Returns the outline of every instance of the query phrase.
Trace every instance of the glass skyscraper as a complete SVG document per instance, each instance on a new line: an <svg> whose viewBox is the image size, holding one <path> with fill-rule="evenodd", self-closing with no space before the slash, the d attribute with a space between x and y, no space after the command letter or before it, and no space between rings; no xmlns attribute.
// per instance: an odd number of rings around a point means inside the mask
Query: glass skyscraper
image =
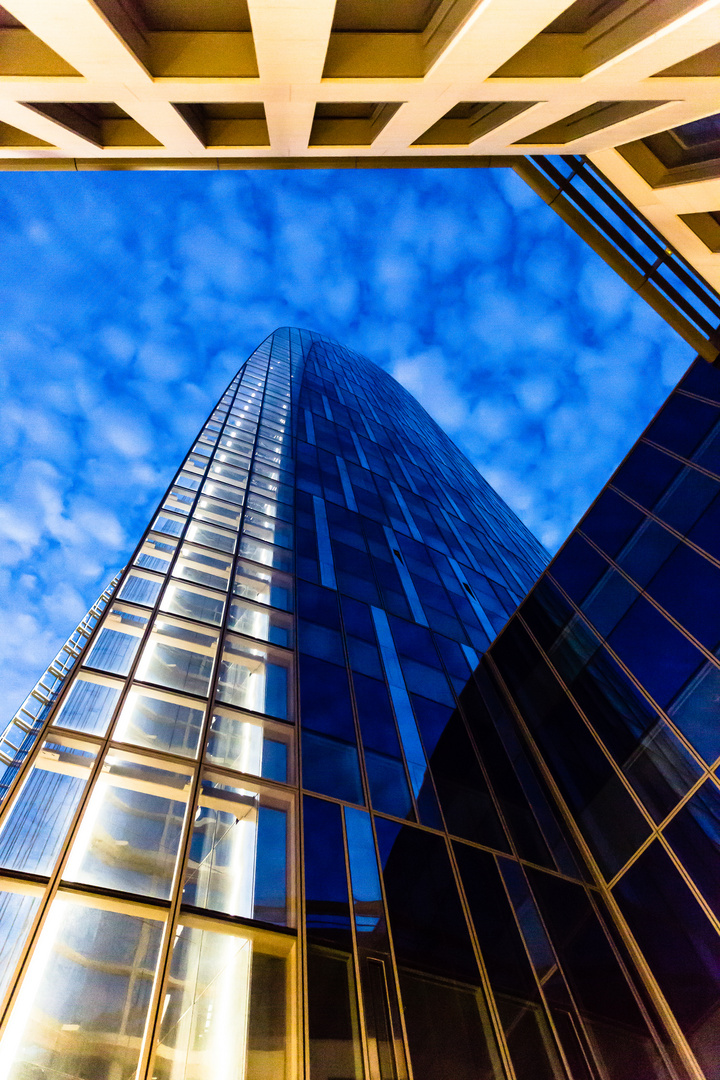
<svg viewBox="0 0 720 1080"><path fill-rule="evenodd" d="M720 828L717 785L720 618L720 457L720 373L699 360L550 567L541 546L411 396L366 359L312 332L284 328L271 335L242 367L207 420L114 590L103 597L14 718L0 746L6 768L0 789L0 1079L21 1080L716 1080L720 1076L718 890L713 864Z"/></svg>

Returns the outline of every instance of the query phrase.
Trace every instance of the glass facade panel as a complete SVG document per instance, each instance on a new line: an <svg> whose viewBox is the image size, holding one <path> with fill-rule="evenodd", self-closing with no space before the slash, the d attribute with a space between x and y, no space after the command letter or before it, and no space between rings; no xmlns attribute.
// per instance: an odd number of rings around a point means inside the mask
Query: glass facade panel
<svg viewBox="0 0 720 1080"><path fill-rule="evenodd" d="M291 1053L294 1041L288 997L292 970L292 942L285 938L234 931L199 920L184 920L179 923L173 945L171 967L152 1075L159 1080L204 1080L220 1075L226 1080L247 1080L251 1077L283 1079L291 1075Z"/></svg>
<svg viewBox="0 0 720 1080"><path fill-rule="evenodd" d="M217 707L212 712L205 756L207 761L218 766L284 783L292 782L294 775L294 736L291 728L230 709Z"/></svg>
<svg viewBox="0 0 720 1080"><path fill-rule="evenodd" d="M102 627L85 661L87 666L118 675L127 675L139 647L147 622L147 616L130 608L114 604L106 614Z"/></svg>
<svg viewBox="0 0 720 1080"><path fill-rule="evenodd" d="M93 906L88 900L62 895L56 899L45 922L16 1003L11 1023L6 1027L0 1046L4 1066L13 1079L27 1076L78 1077L87 1080L132 1080L136 1073L162 935L162 924L154 918Z"/></svg>
<svg viewBox="0 0 720 1080"><path fill-rule="evenodd" d="M287 795L250 787L239 787L228 784L224 779L203 778L193 831L183 893L184 903L235 916L286 926L291 913L288 907L290 887L289 845L290 841L290 801Z"/></svg>
<svg viewBox="0 0 720 1080"><path fill-rule="evenodd" d="M382 370L334 342L305 331L282 329L258 347L222 396L102 614L90 616L76 671L30 696L0 747L5 770L0 808L0 980L7 980L0 1069L13 1080L136 1080L227 1077L239 1080L438 1080L717 1080L718 859L720 632L715 474L720 372L699 361L550 566L544 550L414 400ZM625 921L602 901L610 889Z"/></svg>
<svg viewBox="0 0 720 1080"><path fill-rule="evenodd" d="M73 682L53 723L57 726L71 730L96 735L104 735L107 730L122 689L122 683L90 673L80 672Z"/></svg>
<svg viewBox="0 0 720 1080"><path fill-rule="evenodd" d="M64 871L65 880L151 897L169 898L186 810L189 784L188 773L158 768L155 763L112 750L107 756L83 816Z"/></svg>
<svg viewBox="0 0 720 1080"><path fill-rule="evenodd" d="M196 701L176 694L137 686L133 686L129 691L113 733L113 740L195 758L197 753L205 712L204 706Z"/></svg>
<svg viewBox="0 0 720 1080"><path fill-rule="evenodd" d="M292 691L292 654L265 647L255 646L239 638L226 637L219 672L218 697L223 703L261 713L286 721L292 717L291 695Z"/></svg>
<svg viewBox="0 0 720 1080"><path fill-rule="evenodd" d="M218 639L217 634L206 627L198 627L173 619L160 616L155 621L148 641L139 660L136 674L138 679L176 690L184 691L204 697L208 694Z"/></svg>
<svg viewBox="0 0 720 1080"><path fill-rule="evenodd" d="M52 872L87 784L95 757L92 751L82 749L59 737L42 745L19 791L7 810L0 827L0 867L47 876Z"/></svg>

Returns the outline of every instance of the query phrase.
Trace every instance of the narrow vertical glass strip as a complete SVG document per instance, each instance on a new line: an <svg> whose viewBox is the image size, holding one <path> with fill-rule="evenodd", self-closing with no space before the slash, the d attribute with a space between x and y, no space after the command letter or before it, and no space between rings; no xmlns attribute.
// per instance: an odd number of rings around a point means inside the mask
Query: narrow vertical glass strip
<svg viewBox="0 0 720 1080"><path fill-rule="evenodd" d="M460 566L454 558L450 557L449 561L453 569L458 580L464 588L467 598L477 615L483 628L492 642L497 635L480 603L471 588Z"/></svg>
<svg viewBox="0 0 720 1080"><path fill-rule="evenodd" d="M357 507L345 460L341 457L336 455L336 460L344 495L348 509L357 513Z"/></svg>
<svg viewBox="0 0 720 1080"><path fill-rule="evenodd" d="M387 542L393 556L394 562L409 604L411 611L416 622L424 626L428 626L428 622L411 576L401 556L398 542L394 532L387 526L383 526Z"/></svg>
<svg viewBox="0 0 720 1080"><path fill-rule="evenodd" d="M369 467L368 462L358 436L354 430L351 430L350 432L359 460L361 466L367 470Z"/></svg>
<svg viewBox="0 0 720 1080"><path fill-rule="evenodd" d="M391 488L399 505L404 518L413 538L422 544L423 538L419 531L400 489L396 483L391 480L390 483Z"/></svg>
<svg viewBox="0 0 720 1080"><path fill-rule="evenodd" d="M320 567L321 581L322 585L333 589L337 588L329 531L325 504L323 499L318 496L313 496L313 500Z"/></svg>
<svg viewBox="0 0 720 1080"><path fill-rule="evenodd" d="M414 794L418 795L424 782L427 766L424 752L392 637L386 613L373 605L371 609L393 707L395 712L402 745L407 762Z"/></svg>

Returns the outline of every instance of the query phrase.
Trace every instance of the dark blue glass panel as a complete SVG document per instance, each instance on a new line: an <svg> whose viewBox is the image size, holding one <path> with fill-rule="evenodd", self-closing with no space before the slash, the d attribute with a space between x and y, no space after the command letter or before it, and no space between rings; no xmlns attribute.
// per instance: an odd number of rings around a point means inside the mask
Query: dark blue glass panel
<svg viewBox="0 0 720 1080"><path fill-rule="evenodd" d="M471 912L482 955L495 992L511 994L537 1001L539 996L537 987L494 857L490 854L456 841L453 845L463 885Z"/></svg>
<svg viewBox="0 0 720 1080"><path fill-rule="evenodd" d="M675 548L679 542L675 536L656 522L648 519L617 558L618 565L643 588Z"/></svg>
<svg viewBox="0 0 720 1080"><path fill-rule="evenodd" d="M424 747L427 755L431 756L454 711L453 707L445 705L426 699L419 695L411 695L411 700L423 741Z"/></svg>
<svg viewBox="0 0 720 1080"><path fill-rule="evenodd" d="M606 651L602 650L575 679L570 688L577 702L655 820L661 822L699 777L699 766Z"/></svg>
<svg viewBox="0 0 720 1080"><path fill-rule="evenodd" d="M414 820L414 812L403 765L398 759L365 748L365 761L373 809L379 812L410 820Z"/></svg>
<svg viewBox="0 0 720 1080"><path fill-rule="evenodd" d="M345 596L341 596L341 606L346 633L362 639L368 642L375 643L375 634L369 605Z"/></svg>
<svg viewBox="0 0 720 1080"><path fill-rule="evenodd" d="M686 533L716 496L720 490L718 481L691 467L684 471L668 493L658 504L655 509L656 515L679 532Z"/></svg>
<svg viewBox="0 0 720 1080"><path fill-rule="evenodd" d="M677 387L687 391L720 403L720 372L705 360L700 358L695 361Z"/></svg>
<svg viewBox="0 0 720 1080"><path fill-rule="evenodd" d="M700 663L701 653L661 614L644 597L640 597L608 638L609 643L633 674L661 706L665 706Z"/></svg>
<svg viewBox="0 0 720 1080"><path fill-rule="evenodd" d="M714 650L720 640L720 570L711 563L685 544L680 544L647 586L648 593L659 603L698 640L710 650Z"/></svg>
<svg viewBox="0 0 720 1080"><path fill-rule="evenodd" d="M720 725L717 720L720 710L720 669L710 661L701 664L691 679L668 708L668 714L679 729L707 762L712 763L720 756Z"/></svg>
<svg viewBox="0 0 720 1080"><path fill-rule="evenodd" d="M704 444L696 450L692 456L694 461L702 467L720 476L720 431L716 428Z"/></svg>
<svg viewBox="0 0 720 1080"><path fill-rule="evenodd" d="M644 515L616 492L607 489L600 497L580 524L581 530L609 555L613 558L628 539L644 520Z"/></svg>
<svg viewBox="0 0 720 1080"><path fill-rule="evenodd" d="M361 805L364 804L359 769L357 750L355 745L305 731L302 736L302 752L303 786L308 790Z"/></svg>
<svg viewBox="0 0 720 1080"><path fill-rule="evenodd" d="M608 568L607 562L579 535L572 535L550 566L550 572L554 578L576 602L580 602L595 583Z"/></svg>
<svg viewBox="0 0 720 1080"><path fill-rule="evenodd" d="M263 778L287 783L288 748L286 743L267 738L265 738L263 744L261 774Z"/></svg>
<svg viewBox="0 0 720 1080"><path fill-rule="evenodd" d="M720 790L711 780L707 780L672 820L663 832L715 914L720 917L720 876L717 871L720 858Z"/></svg>
<svg viewBox="0 0 720 1080"><path fill-rule="evenodd" d="M358 672L378 679L383 679L383 670L378 651L375 646L364 640L348 635L346 641L349 663L354 672Z"/></svg>
<svg viewBox="0 0 720 1080"><path fill-rule="evenodd" d="M340 621L339 617L337 593L333 590L313 585L307 582L302 581L297 584L297 610L300 617L336 630L340 630Z"/></svg>
<svg viewBox="0 0 720 1080"><path fill-rule="evenodd" d="M608 568L607 572L582 603L582 610L597 632L604 637L608 635L638 597L638 589L624 577L612 568Z"/></svg>
<svg viewBox="0 0 720 1080"><path fill-rule="evenodd" d="M718 418L718 407L681 395L673 395L646 431L645 437L682 456L689 457L697 445L707 434Z"/></svg>
<svg viewBox="0 0 720 1080"><path fill-rule="evenodd" d="M303 800L303 819L305 874L306 920L309 937L313 940L324 941L351 949L350 914L341 819L341 808L335 804L305 796Z"/></svg>
<svg viewBox="0 0 720 1080"><path fill-rule="evenodd" d="M720 496L718 496L699 519L688 535L688 539L702 548L716 559L720 560Z"/></svg>
<svg viewBox="0 0 720 1080"><path fill-rule="evenodd" d="M301 718L303 727L322 732L353 742L355 741L355 731L346 668L302 654L299 661L300 673L300 684Z"/></svg>
<svg viewBox="0 0 720 1080"><path fill-rule="evenodd" d="M434 834L376 816L375 821L386 892L388 912L398 964L407 967L465 981L477 985L478 973L467 926L456 887L444 839Z"/></svg>
<svg viewBox="0 0 720 1080"><path fill-rule="evenodd" d="M454 697L446 677L442 671L407 657L401 657L400 662L408 689L412 693L417 693L438 702L452 706L454 702Z"/></svg>
<svg viewBox="0 0 720 1080"><path fill-rule="evenodd" d="M385 682L353 673L353 682L360 726L364 746L398 758L401 757L392 709Z"/></svg>
<svg viewBox="0 0 720 1080"><path fill-rule="evenodd" d="M647 960L660 987L701 1064L710 1076L716 1074L718 1060L716 1050L720 1035L720 939L665 851L655 840L614 887L614 893L622 912Z"/></svg>
<svg viewBox="0 0 720 1080"><path fill-rule="evenodd" d="M666 1078L667 1073L635 999L584 887L529 868L528 878L592 1046L608 1075L623 1080L633 1080L637 1077Z"/></svg>
<svg viewBox="0 0 720 1080"><path fill-rule="evenodd" d="M431 633L425 628L398 618L390 617L389 622L398 654L418 659L439 669L441 665L433 642Z"/></svg>
<svg viewBox="0 0 720 1080"><path fill-rule="evenodd" d="M255 867L255 917L262 921L284 925L287 921L286 898L288 869L287 864L287 811L261 805L258 811L258 834Z"/></svg>
<svg viewBox="0 0 720 1080"><path fill-rule="evenodd" d="M503 851L510 851L509 845L488 787L460 714L456 711L449 720L430 758L431 769L447 828L451 834Z"/></svg>
<svg viewBox="0 0 720 1080"><path fill-rule="evenodd" d="M647 508L651 508L682 469L682 463L659 450L644 443L639 443L633 450L628 459L620 468L612 480L613 485Z"/></svg>
<svg viewBox="0 0 720 1080"><path fill-rule="evenodd" d="M303 619L298 619L298 641L300 652L321 659L340 665L344 665L344 654L341 634L337 631L329 628Z"/></svg>

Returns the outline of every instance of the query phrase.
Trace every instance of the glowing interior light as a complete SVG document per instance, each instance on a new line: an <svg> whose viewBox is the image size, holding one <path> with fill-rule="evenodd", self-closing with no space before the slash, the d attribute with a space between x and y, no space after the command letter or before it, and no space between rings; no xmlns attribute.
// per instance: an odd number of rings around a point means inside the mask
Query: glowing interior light
<svg viewBox="0 0 720 1080"><path fill-rule="evenodd" d="M0 1080L7 1080L15 1069L24 1036L28 1027L32 1020L32 1012L39 990L45 979L46 970L52 959L56 940L61 927L67 903L61 899L57 899L51 909L41 933L40 939L30 962L0 1044Z"/></svg>

